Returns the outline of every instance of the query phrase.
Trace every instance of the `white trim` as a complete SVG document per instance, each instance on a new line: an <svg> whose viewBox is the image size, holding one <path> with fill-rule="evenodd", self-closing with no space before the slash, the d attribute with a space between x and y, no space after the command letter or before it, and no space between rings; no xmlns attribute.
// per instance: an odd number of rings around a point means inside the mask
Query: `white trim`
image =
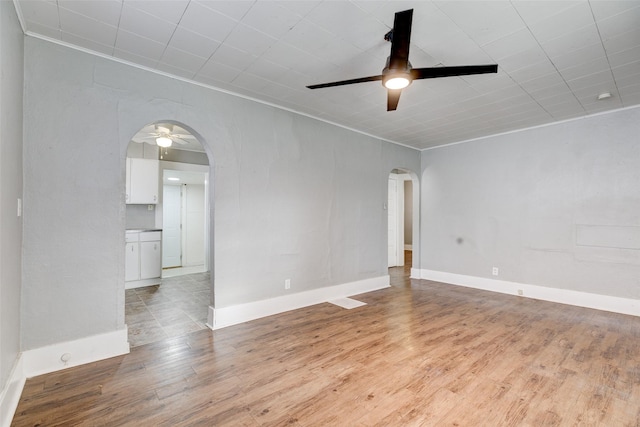
<svg viewBox="0 0 640 427"><path fill-rule="evenodd" d="M80 339L56 344L31 350L25 351L18 355L6 384L0 393L0 426L10 426L27 378L52 372L75 366L129 353L128 332L126 325L123 329ZM61 360L61 356L66 353L70 356L66 363Z"/></svg>
<svg viewBox="0 0 640 427"><path fill-rule="evenodd" d="M419 274L421 279L436 281L461 286L513 295L523 296L529 298L612 312L636 316L640 316L640 300L562 289L479 277L422 269Z"/></svg>
<svg viewBox="0 0 640 427"><path fill-rule="evenodd" d="M0 393L0 426L10 426L19 402L26 379L23 372L23 365L21 355L18 355L14 363L8 379L4 387Z"/></svg>
<svg viewBox="0 0 640 427"><path fill-rule="evenodd" d="M126 281L125 284L125 290L133 289L138 288L156 285L160 285L161 283L161 277L157 277L159 278L145 279L130 281Z"/></svg>
<svg viewBox="0 0 640 427"><path fill-rule="evenodd" d="M540 128L576 121L609 114L631 109L640 108L640 105L634 105L632 106L624 107L616 109L599 112L582 116L556 121L545 123L538 125L512 130L484 136L469 139L420 149L421 152L441 148L472 142L476 141L520 132Z"/></svg>
<svg viewBox="0 0 640 427"><path fill-rule="evenodd" d="M13 0L14 7L16 11L16 14L20 24L23 34L26 34L26 27L24 18L22 12L21 7L19 7L19 0ZM0 425L4 425L5 424L0 424Z"/></svg>
<svg viewBox="0 0 640 427"><path fill-rule="evenodd" d="M421 270L416 268L411 268L410 277L410 279L420 279L421 277Z"/></svg>
<svg viewBox="0 0 640 427"><path fill-rule="evenodd" d="M128 332L126 325L123 329L56 344L30 350L24 351L22 355L24 376L28 378L72 367L129 353ZM61 360L63 354L68 354L69 358L66 363Z"/></svg>
<svg viewBox="0 0 640 427"><path fill-rule="evenodd" d="M404 244L404 250L407 250L412 251L412 245L410 244Z"/></svg>
<svg viewBox="0 0 640 427"><path fill-rule="evenodd" d="M218 308L210 307L207 326L212 329L218 329L252 320L277 314L345 297L356 295L390 287L390 277L386 275L373 278L292 294L228 307Z"/></svg>

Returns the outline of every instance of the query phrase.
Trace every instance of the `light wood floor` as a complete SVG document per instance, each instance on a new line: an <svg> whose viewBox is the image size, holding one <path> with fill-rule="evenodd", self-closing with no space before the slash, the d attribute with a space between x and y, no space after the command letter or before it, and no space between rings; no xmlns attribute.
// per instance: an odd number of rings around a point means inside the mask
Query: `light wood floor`
<svg viewBox="0 0 640 427"><path fill-rule="evenodd" d="M406 278L401 267L391 271L393 287L355 297L368 305L348 310L326 303L215 331L206 330L134 348L131 354L27 380L13 426L375 426L640 426L640 318L596 311Z"/></svg>

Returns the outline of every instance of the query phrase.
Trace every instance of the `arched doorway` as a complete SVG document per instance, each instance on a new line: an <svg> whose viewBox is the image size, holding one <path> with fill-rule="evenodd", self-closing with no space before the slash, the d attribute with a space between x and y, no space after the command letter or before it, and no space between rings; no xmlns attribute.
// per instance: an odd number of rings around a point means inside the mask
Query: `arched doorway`
<svg viewBox="0 0 640 427"><path fill-rule="evenodd" d="M165 120L152 123L141 128L130 140L126 158L125 221L126 225L125 250L125 320L129 333L129 343L133 347L206 328L208 311L213 299L210 229L211 225L210 180L211 163L201 137L189 127L179 122Z"/></svg>
<svg viewBox="0 0 640 427"><path fill-rule="evenodd" d="M391 171L388 178L387 207L387 255L388 267L403 267L409 275L416 271L419 258L419 184L416 173L402 168L396 168Z"/></svg>

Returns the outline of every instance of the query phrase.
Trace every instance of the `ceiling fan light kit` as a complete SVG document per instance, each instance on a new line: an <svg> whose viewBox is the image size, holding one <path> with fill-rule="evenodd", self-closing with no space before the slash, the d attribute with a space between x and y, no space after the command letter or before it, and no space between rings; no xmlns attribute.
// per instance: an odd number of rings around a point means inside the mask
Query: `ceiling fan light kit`
<svg viewBox="0 0 640 427"><path fill-rule="evenodd" d="M164 148L171 147L172 143L172 141L169 137L163 136L159 136L161 137L157 137L156 140L157 145Z"/></svg>
<svg viewBox="0 0 640 427"><path fill-rule="evenodd" d="M306 87L310 89L315 89L339 86L381 80L383 85L388 90L387 103L387 112L396 110L402 90L411 84L413 80L490 73L497 73L498 68L497 64L469 66L436 67L424 68L412 68L409 58L409 50L411 33L413 9L395 13L393 29L385 35L384 39L391 42L391 51L381 75L360 78L313 85Z"/></svg>
<svg viewBox="0 0 640 427"><path fill-rule="evenodd" d="M389 76L384 82L384 86L388 89L402 89L408 86L411 82L410 78L405 76Z"/></svg>
<svg viewBox="0 0 640 427"><path fill-rule="evenodd" d="M382 73L382 82L383 86L389 89L395 90L402 89L410 85L413 79L411 72L411 65L407 60L407 67L400 69L390 69L391 56L387 58L387 63Z"/></svg>

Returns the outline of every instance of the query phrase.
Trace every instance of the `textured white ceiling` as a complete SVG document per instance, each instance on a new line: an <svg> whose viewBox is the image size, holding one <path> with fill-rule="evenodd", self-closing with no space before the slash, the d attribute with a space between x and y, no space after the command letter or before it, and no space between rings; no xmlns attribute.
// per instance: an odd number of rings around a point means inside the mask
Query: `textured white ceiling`
<svg viewBox="0 0 640 427"><path fill-rule="evenodd" d="M571 1L362 1L317 0L293 1L145 0L15 0L16 6L27 33L77 46L160 71L269 102L395 142L420 149L640 104L640 1L587 0ZM393 25L394 12L414 8L410 60L414 67L466 65L498 63L499 73L416 81L402 93L397 112L386 112L386 92L379 82L314 90L305 89L306 85L380 74L391 46L382 37ZM609 91L612 97L599 102L597 95Z"/></svg>

